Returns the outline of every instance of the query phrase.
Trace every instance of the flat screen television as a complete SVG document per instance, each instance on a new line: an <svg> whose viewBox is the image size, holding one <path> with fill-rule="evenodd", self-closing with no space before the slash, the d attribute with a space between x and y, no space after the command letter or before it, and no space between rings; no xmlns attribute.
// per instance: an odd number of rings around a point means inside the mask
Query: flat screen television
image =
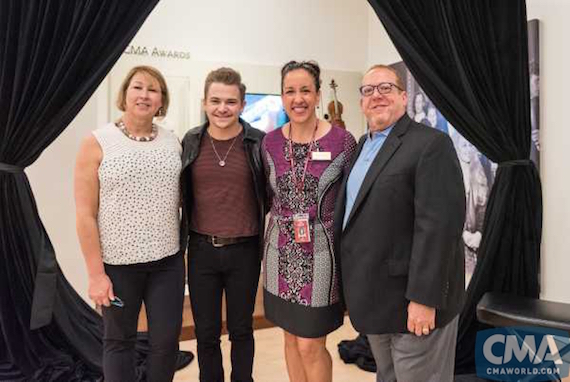
<svg viewBox="0 0 570 382"><path fill-rule="evenodd" d="M255 93L246 93L245 97L246 105L242 113L241 117L254 127L263 131L268 132L280 128L289 121L283 107L280 95Z"/></svg>

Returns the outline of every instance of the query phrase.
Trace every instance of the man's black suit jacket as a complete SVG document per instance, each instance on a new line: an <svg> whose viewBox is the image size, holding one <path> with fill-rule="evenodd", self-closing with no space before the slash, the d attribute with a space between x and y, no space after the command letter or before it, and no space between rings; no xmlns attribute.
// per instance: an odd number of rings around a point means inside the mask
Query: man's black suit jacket
<svg viewBox="0 0 570 382"><path fill-rule="evenodd" d="M352 324L359 332L367 334L400 333L407 332L407 309L409 300L436 308L436 327L443 327L461 311L464 293L464 256L461 236L465 217L465 195L461 169L451 139L441 131L416 123L405 114L395 125L368 171L363 182L345 228L342 229L345 207L347 175L343 181L335 209L335 239L336 253L340 253L340 264L344 298ZM365 137L360 140L351 168L362 149Z"/></svg>

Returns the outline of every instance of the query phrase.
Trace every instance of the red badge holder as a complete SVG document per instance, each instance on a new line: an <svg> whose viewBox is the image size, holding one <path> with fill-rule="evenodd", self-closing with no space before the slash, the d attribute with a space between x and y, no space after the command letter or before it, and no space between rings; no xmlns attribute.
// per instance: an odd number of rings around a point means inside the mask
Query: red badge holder
<svg viewBox="0 0 570 382"><path fill-rule="evenodd" d="M309 216L306 212L301 214L296 214L293 216L294 238L296 243L309 243L311 240L310 236L309 221Z"/></svg>

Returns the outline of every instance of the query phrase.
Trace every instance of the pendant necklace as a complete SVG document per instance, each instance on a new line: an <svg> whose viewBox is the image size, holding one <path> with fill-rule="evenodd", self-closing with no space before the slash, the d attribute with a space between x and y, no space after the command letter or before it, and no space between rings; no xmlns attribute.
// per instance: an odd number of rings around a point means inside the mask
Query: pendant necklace
<svg viewBox="0 0 570 382"><path fill-rule="evenodd" d="M225 157L221 158L216 149L212 136L208 133L213 150L218 160L218 165L223 168L226 164L226 160L234 145L237 139L240 134L236 135L233 140L228 150L224 156Z"/></svg>

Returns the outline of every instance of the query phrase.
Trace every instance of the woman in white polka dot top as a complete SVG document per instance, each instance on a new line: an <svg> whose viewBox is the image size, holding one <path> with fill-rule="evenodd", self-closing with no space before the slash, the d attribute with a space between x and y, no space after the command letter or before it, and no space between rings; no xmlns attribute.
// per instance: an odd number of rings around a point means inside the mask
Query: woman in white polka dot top
<svg viewBox="0 0 570 382"><path fill-rule="evenodd" d="M181 327L184 292L184 262L180 247L179 223L181 148L178 138L173 133L154 124L154 117L165 116L170 101L167 86L161 73L153 67L141 66L132 69L122 83L116 105L124 113L116 123L110 123L94 131L82 143L76 162L75 187L77 230L89 277L89 297L97 304L102 306L104 329L103 369L105 381L135 382L135 364L134 355L139 311L144 300L149 325L150 353L147 360L147 381L171 381L174 373Z"/></svg>

